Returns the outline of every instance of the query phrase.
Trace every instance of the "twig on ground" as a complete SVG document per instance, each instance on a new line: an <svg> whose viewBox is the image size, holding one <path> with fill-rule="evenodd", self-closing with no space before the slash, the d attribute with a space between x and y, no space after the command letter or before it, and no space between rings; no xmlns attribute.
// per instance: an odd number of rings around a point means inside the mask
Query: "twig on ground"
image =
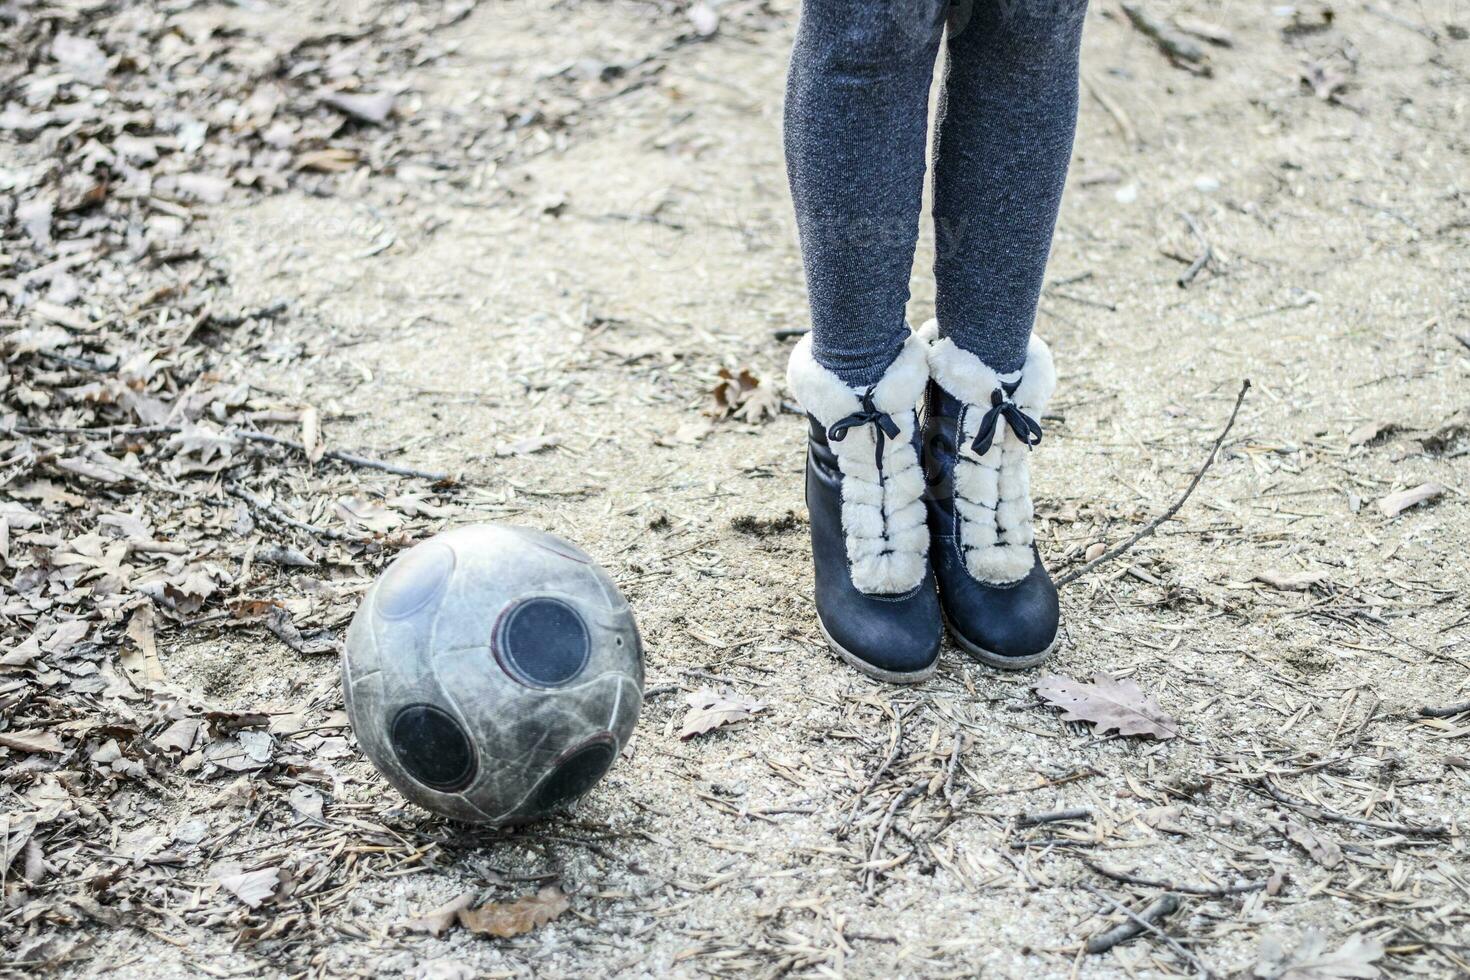
<svg viewBox="0 0 1470 980"><path fill-rule="evenodd" d="M894 726L889 753L854 800L849 814L837 830L836 835L839 839L845 837L863 802L887 770L897 758L901 750L903 735L902 717L909 708L899 709L890 704L889 709L893 715Z"/></svg>
<svg viewBox="0 0 1470 980"><path fill-rule="evenodd" d="M1086 952L1095 955L1101 954L1110 950L1114 947L1143 933L1147 927L1156 925L1163 919L1177 911L1180 902L1176 895L1166 893L1158 898L1143 911L1136 916L1089 940L1085 946Z"/></svg>
<svg viewBox="0 0 1470 980"><path fill-rule="evenodd" d="M1087 840L1077 840L1065 838L1045 838L1043 839L1013 841L1008 845L1012 850L1047 849L1059 847L1068 848L1093 848L1098 846L1095 841Z"/></svg>
<svg viewBox="0 0 1470 980"><path fill-rule="evenodd" d="M1100 875L1123 883L1164 889L1168 891L1208 897L1221 897L1264 890L1268 886L1265 881L1252 882L1231 886L1207 886L1177 883L1147 879L1103 866L1083 858L1083 863L1090 869Z"/></svg>
<svg viewBox="0 0 1470 980"><path fill-rule="evenodd" d="M109 373L117 369L115 364L104 364L94 360L69 356L47 351L36 351L37 355L46 360L79 370L95 373Z"/></svg>
<svg viewBox="0 0 1470 980"><path fill-rule="evenodd" d="M868 860L869 866L866 870L865 892L871 895L876 886L876 869L872 866L877 860L884 840L899 809L909 801L924 791L929 782L929 778L921 778L905 789L894 798L877 830Z"/></svg>
<svg viewBox="0 0 1470 980"><path fill-rule="evenodd" d="M1054 811L1028 813L1020 815L1016 818L1016 827L1030 827L1048 823L1092 818L1092 811L1086 808L1074 808Z"/></svg>
<svg viewBox="0 0 1470 980"><path fill-rule="evenodd" d="M1414 32L1434 43L1438 44L1440 37L1438 32L1426 24L1420 24L1396 14L1391 11L1373 4L1367 4L1364 8L1367 12L1386 21Z"/></svg>
<svg viewBox="0 0 1470 980"><path fill-rule="evenodd" d="M1291 796L1280 790L1268 776L1262 776L1257 781L1274 800L1306 815L1322 821L1364 827L1404 836L1423 837L1444 837L1449 835L1448 828L1437 825L1417 825L1386 822L1354 817L1322 808Z"/></svg>
<svg viewBox="0 0 1470 980"><path fill-rule="evenodd" d="M1373 722L1381 701L1375 697L1348 743L1348 748L1351 749L1357 746L1369 725Z"/></svg>
<svg viewBox="0 0 1470 980"><path fill-rule="evenodd" d="M944 797L948 805L953 809L955 805L953 785L960 755L963 747L964 737L962 731L956 730L954 735L950 757L948 761L943 789Z"/></svg>
<svg viewBox="0 0 1470 980"><path fill-rule="evenodd" d="M313 535L341 541L353 541L361 540L357 537L332 528L324 528L295 518L269 502L236 484L225 484L224 488L226 492L245 502L253 512L271 522L284 525Z"/></svg>
<svg viewBox="0 0 1470 980"><path fill-rule="evenodd" d="M1195 278L1213 259L1213 248L1194 218L1187 212L1182 211L1178 213L1188 226L1200 246L1200 250L1185 272L1180 275L1176 281L1180 288L1187 288Z"/></svg>
<svg viewBox="0 0 1470 980"><path fill-rule="evenodd" d="M339 450L328 450L323 453L323 458L331 459L357 467L373 469L397 475L413 477L439 482L450 479L450 474L436 471L427 471L375 459L365 457ZM301 453L306 454L306 447L299 442L266 433L247 431L233 433L244 440L289 448Z"/></svg>
<svg viewBox="0 0 1470 980"><path fill-rule="evenodd" d="M1044 777L1042 782L1036 785L1019 787L1011 787L986 793L984 797L994 797L1032 792L1042 789L1055 787L1083 779L1094 777L1100 775L1096 769L1087 768L1056 779Z"/></svg>
<svg viewBox="0 0 1470 980"><path fill-rule="evenodd" d="M1097 84L1090 74L1083 72L1082 77L1083 85L1091 96L1107 111L1117 125L1125 144L1131 149L1136 149L1140 143L1139 135L1126 111L1104 90Z"/></svg>
<svg viewBox="0 0 1470 980"><path fill-rule="evenodd" d="M1162 514L1120 545L1112 549L1078 569L1069 572L1056 579L1056 586L1060 588L1125 553L1140 541L1156 532L1159 526L1173 518L1185 504L1215 460L1223 443L1235 424L1240 408L1252 384L1247 378L1243 382L1226 425L1215 441L1209 454L1180 498Z"/></svg>
<svg viewBox="0 0 1470 980"><path fill-rule="evenodd" d="M1146 931L1158 937L1175 952L1200 971L1201 975L1207 978L1217 975L1195 955L1154 925L1095 887L1084 883L1082 887L1096 897L1108 903L1130 919L1139 924L1142 931Z"/></svg>
<svg viewBox="0 0 1470 980"><path fill-rule="evenodd" d="M1460 703L1437 707L1433 706L1424 706L1419 709L1419 716L1424 717L1441 718L1452 717L1461 713L1470 712L1470 701L1460 702Z"/></svg>
<svg viewBox="0 0 1470 980"><path fill-rule="evenodd" d="M1123 2L1119 5L1134 28L1154 42L1161 52L1176 66L1200 76L1208 76L1213 73L1207 54L1198 44L1165 22L1156 18L1139 4Z"/></svg>

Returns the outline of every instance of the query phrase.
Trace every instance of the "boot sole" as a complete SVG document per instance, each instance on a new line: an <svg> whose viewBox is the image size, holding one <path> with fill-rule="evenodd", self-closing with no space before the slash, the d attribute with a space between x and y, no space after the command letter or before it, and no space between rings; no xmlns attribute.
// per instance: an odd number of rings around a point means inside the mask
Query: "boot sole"
<svg viewBox="0 0 1470 980"><path fill-rule="evenodd" d="M1007 657L990 652L966 639L954 626L946 613L945 623L951 639L961 650L988 666L1004 670L1021 670L1038 666L1047 660L1056 652L1061 642L1061 631L1059 623L1057 634L1049 646L1041 652L1023 657Z"/></svg>
<svg viewBox="0 0 1470 980"><path fill-rule="evenodd" d="M828 645L843 661L865 675L882 682L899 685L915 684L931 678L937 671L938 657L928 666L917 671L905 672L888 671L877 667L848 651L834 640L818 615L818 626Z"/></svg>

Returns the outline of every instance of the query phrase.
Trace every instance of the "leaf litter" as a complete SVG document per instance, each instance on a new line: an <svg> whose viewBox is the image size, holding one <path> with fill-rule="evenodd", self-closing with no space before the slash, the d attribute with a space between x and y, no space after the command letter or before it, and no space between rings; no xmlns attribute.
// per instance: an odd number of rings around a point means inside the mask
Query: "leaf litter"
<svg viewBox="0 0 1470 980"><path fill-rule="evenodd" d="M415 942L459 925L466 910L497 939L566 915L560 900L519 883L567 875L608 889L557 927L584 930L586 955L629 938L591 920L607 909L650 916L681 945L678 963L716 973L859 971L873 949L940 960L953 955L825 889L845 879L859 893L1065 896L1079 857L1118 849L1134 872L1097 864L1137 895L1190 893L1202 913L1167 929L1201 950L1327 895L1379 936L1314 934L1259 961L1270 977L1374 976L1390 964L1449 971L1463 950L1430 937L1463 928L1455 837L1403 844L1423 772L1386 727L1402 721L1323 663L1401 671L1417 593L1448 610L1456 596L1410 579L1376 583L1331 560L1331 579L1298 579L1290 554L1253 564L1275 578L1239 592L1181 574L1182 533L1123 581L1078 602L1108 623L1103 601L1170 623L1200 609L1242 635L1233 645L1212 631L1143 663L1167 662L1161 689L1200 742L1122 743L1092 737L1133 725L1161 740L1179 724L1146 696L1086 707L1096 731L1078 735L966 668L948 669L921 701L854 684L761 695L781 703L783 724L745 725L766 703L707 689L695 727L729 713L728 737L691 739L665 756L652 733L639 736L717 836L659 862L666 823L598 808L539 833L468 833L402 807L355 756L333 680L294 675L288 707L219 703L213 685L184 691L175 651L184 639L223 651L331 649L361 591L392 554L503 490L364 467L341 454L413 468L412 452L341 444L342 414L330 396L285 401L270 379L313 369L312 313L292 300L226 306L231 281L209 252L209 205L283 191L351 196L377 174L466 170L454 140L465 137L400 83L450 50L440 31L472 12L473 4L359 5L344 19L272 18L267 7L9 4L0 136L14 152L0 168L0 338L8 368L0 399L0 550L8 631L0 645L0 760L7 803L0 827L7 906L3 945L9 960L43 969L85 960L99 932L192 949L219 938L260 972L326 972L367 948L366 971L402 951L366 935L387 887L424 879L474 882ZM559 149L625 86L656 84L668 60L615 55L543 78L535 96L499 103L487 84L483 107L498 118L461 143L490 155L488 170ZM739 4L654 5L677 38L770 38L780 16ZM782 409L779 385L731 371L719 397L692 378L680 395L722 418L769 423ZM1081 552L1137 519L1130 504L1065 496L1053 526ZM794 900L760 860L722 871L768 825L785 834L803 816ZM793 657L789 623L765 636L721 639L719 673L769 683L755 650ZM1282 540L1240 515L1251 504L1221 496L1189 534L1242 547ZM1234 446L1231 463L1286 482L1322 458L1274 439ZM991 714L1054 749L1016 771L997 766ZM758 882L764 907L736 936L683 900L736 904ZM1307 84L1332 106L1343 102L1342 69L1325 50L1305 63ZM1418 441L1430 456L1463 456L1463 426L1447 425ZM655 440L678 450L725 431L700 418ZM552 448L541 436L507 432L495 442L511 461ZM1464 739L1462 718L1415 722L1431 747ZM1453 619L1428 650L1446 677L1457 667ZM443 958L411 958L385 969L483 975ZM1345 484L1371 501L1403 482L1355 471ZM1155 935L1139 934L1161 974L1189 967ZM525 946L484 942L520 970L543 968ZM1349 437L1361 453L1393 434L1393 425ZM1434 751L1434 773L1456 779L1458 754ZM1114 396L1079 373L1069 397ZM626 349L626 365L688 356ZM1186 842L1209 839L1226 848L1224 865ZM1445 490L1423 514L1438 519L1459 495ZM1164 23L1208 42L1224 29ZM1273 777L1294 792L1275 800L1258 792ZM1038 797L1041 806L997 807L995 798ZM1311 452L1334 453L1348 424ZM698 573L725 575L708 549ZM746 782L752 760L776 778ZM393 248L390 228L369 247Z"/></svg>

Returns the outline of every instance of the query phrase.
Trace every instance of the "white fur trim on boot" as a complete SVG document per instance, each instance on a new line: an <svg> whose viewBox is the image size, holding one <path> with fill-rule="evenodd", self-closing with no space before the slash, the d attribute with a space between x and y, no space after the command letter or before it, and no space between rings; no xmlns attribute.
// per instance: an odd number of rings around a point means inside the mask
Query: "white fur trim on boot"
<svg viewBox="0 0 1470 980"><path fill-rule="evenodd" d="M947 338L938 339L935 321L929 321L919 333L929 344L929 365L933 380L963 404L957 426L958 454L954 475L955 510L959 518L960 543L971 576L991 584L1008 584L1024 578L1033 567L1034 516L1029 477L1029 446L1002 420L998 420L995 437L984 457L976 454L972 446L983 418L992 405L992 393L1003 385L1018 384L1009 400L1032 419L1039 419L1055 388L1056 376L1051 351L1042 339L1032 334L1022 370L1001 375Z"/></svg>
<svg viewBox="0 0 1470 980"><path fill-rule="evenodd" d="M920 462L912 441L916 424L916 407L929 378L926 344L916 336L908 338L899 356L872 388L872 406L891 417L899 431L897 437L885 438L881 474L877 465L875 426L865 425L850 427L842 440L828 440L842 473L842 524L853 587L866 594L888 595L905 593L920 584L925 576L929 538L922 496L924 483ZM825 428L863 409L861 398L868 390L848 385L814 360L809 334L795 346L788 365L788 385L799 404Z"/></svg>

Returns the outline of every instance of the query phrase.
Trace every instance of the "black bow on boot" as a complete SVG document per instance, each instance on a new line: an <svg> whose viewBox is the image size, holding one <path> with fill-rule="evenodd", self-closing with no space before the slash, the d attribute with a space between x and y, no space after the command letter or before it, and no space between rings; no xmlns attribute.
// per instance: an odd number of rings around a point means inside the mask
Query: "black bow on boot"
<svg viewBox="0 0 1470 980"><path fill-rule="evenodd" d="M1059 629L1059 606L1056 588L1041 561L1035 545L1029 478L1029 453L1043 438L1038 419L1055 386L1054 366L1047 344L1033 335L1022 370L1002 377L948 339L940 340L932 322L921 333L929 343L930 376L924 415L924 460L933 562L946 621L956 645L988 665L1010 670L1035 666L1055 652Z"/></svg>
<svg viewBox="0 0 1470 980"><path fill-rule="evenodd" d="M810 418L806 486L815 574L815 601L819 625L830 646L841 658L868 675L892 683L914 683L933 675L943 627L929 559L916 407L928 377L925 344L912 337L878 383L862 390L847 385L813 360L809 335L794 349L788 369L788 385Z"/></svg>

